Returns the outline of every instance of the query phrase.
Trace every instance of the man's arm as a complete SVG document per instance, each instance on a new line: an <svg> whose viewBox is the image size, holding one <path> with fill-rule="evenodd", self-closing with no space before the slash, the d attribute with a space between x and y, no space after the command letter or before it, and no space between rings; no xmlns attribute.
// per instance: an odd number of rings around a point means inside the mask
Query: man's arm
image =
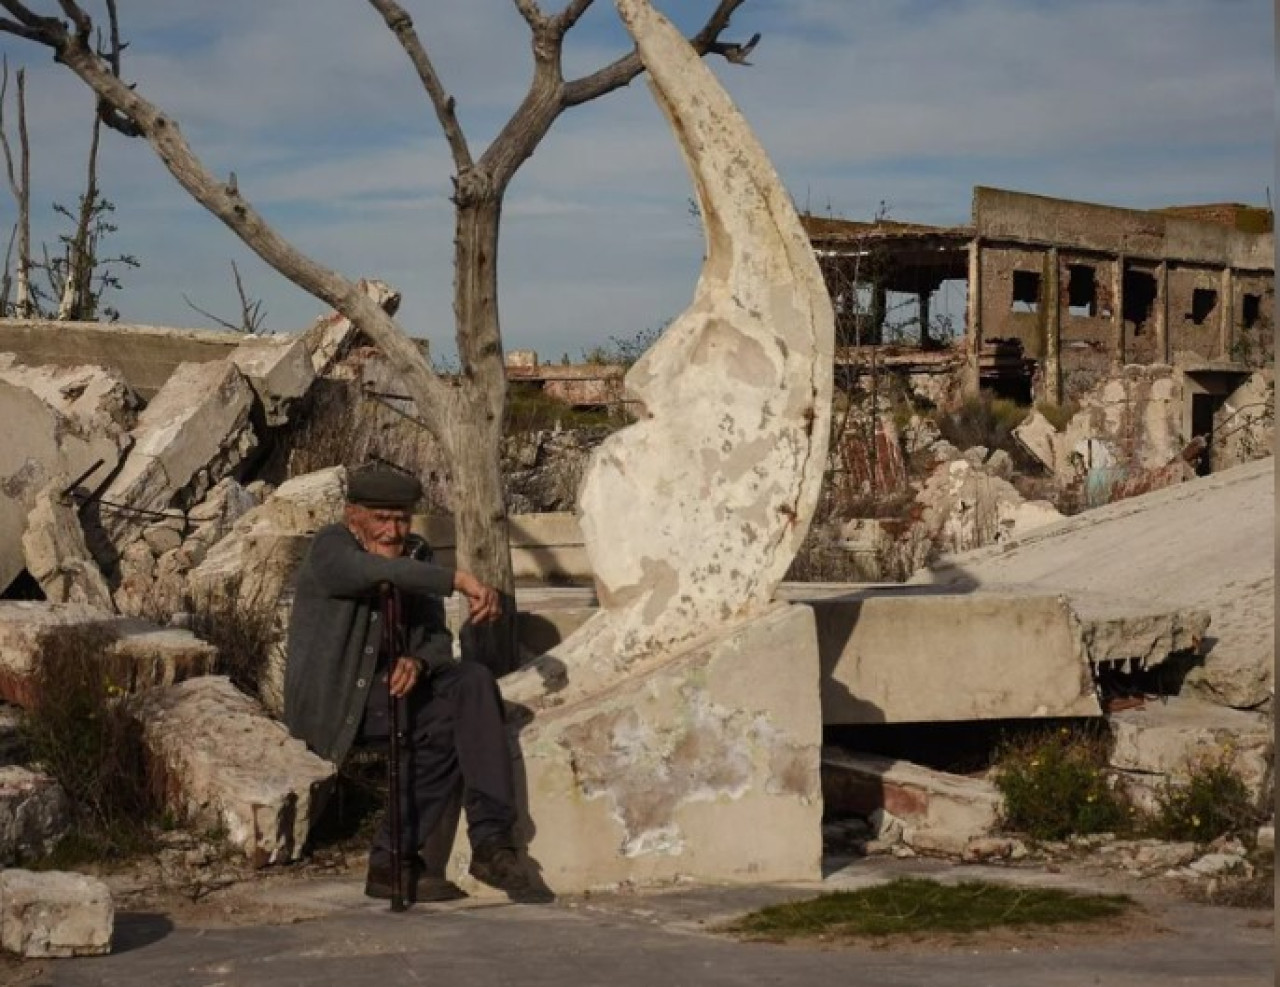
<svg viewBox="0 0 1280 987"><path fill-rule="evenodd" d="M332 526L319 531L311 546L307 562L316 580L328 595L340 598L362 598L375 594L381 584L388 583L413 593L447 596L454 590L455 571L440 566L407 558L385 558L365 551L346 527Z"/></svg>
<svg viewBox="0 0 1280 987"><path fill-rule="evenodd" d="M382 583L389 583L412 593L445 597L456 591L467 597L471 621L483 622L493 619L500 613L500 600L496 591L465 571L451 569L405 557L386 558L364 551L354 536L343 526L335 525L322 530L313 541L307 563L320 586L330 596L342 598L361 598L374 594Z"/></svg>

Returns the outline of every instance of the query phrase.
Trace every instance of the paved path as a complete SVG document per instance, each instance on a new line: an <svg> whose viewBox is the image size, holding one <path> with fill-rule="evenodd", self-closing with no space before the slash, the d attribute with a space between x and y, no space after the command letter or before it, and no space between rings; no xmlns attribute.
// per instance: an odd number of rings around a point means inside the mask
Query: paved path
<svg viewBox="0 0 1280 987"><path fill-rule="evenodd" d="M22 983L58 987L389 987L406 984L531 987L598 984L625 987L762 984L900 987L1041 987L1211 985L1215 987L1261 987L1275 982L1271 912L1210 908L1164 898L1140 897L1145 910L1138 931L990 942L980 948L842 947L741 942L707 931L722 919L762 905L827 890L856 887L904 873L933 873L946 880L986 877L1069 886L1071 878L1037 872L870 857L837 872L819 886L694 889L646 894L606 894L568 898L546 906L473 901L441 906L418 906L399 916L362 897L356 877L275 883L262 891L268 906L275 895L283 914L308 906L316 917L291 924L231 927L174 926L162 916L123 913L118 918L115 955L24 966Z"/></svg>

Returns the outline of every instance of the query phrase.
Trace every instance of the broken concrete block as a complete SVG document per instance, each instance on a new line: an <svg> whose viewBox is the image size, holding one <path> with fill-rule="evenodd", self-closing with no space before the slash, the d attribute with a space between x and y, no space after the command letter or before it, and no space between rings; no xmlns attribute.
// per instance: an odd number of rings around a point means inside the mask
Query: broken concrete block
<svg viewBox="0 0 1280 987"><path fill-rule="evenodd" d="M1061 436L1051 422L1038 410L1033 409L1021 423L1013 429L1013 435L1022 447L1048 470L1056 471L1058 467Z"/></svg>
<svg viewBox="0 0 1280 987"><path fill-rule="evenodd" d="M248 419L255 395L248 381L232 363L222 362L181 364L142 413L132 433L135 443L120 473L113 479L102 499L136 510L162 511L189 487L206 486L189 497L193 503L203 498L209 486L232 468L255 441ZM102 525L114 541L121 542L126 532L136 531L145 525L133 513L107 510L102 511Z"/></svg>
<svg viewBox="0 0 1280 987"><path fill-rule="evenodd" d="M209 606L218 600L234 597L242 609L273 609L292 578L314 532L325 525L340 520L345 500L345 471L341 466L293 478L280 486L265 502L241 516L228 535L211 548L199 565L187 576L191 596Z"/></svg>
<svg viewBox="0 0 1280 987"><path fill-rule="evenodd" d="M59 476L78 477L101 460L100 477L114 469L128 440L122 424L111 417L110 410L125 414L100 394L100 378L122 388L118 381L97 368L76 368L85 373L66 383L73 388L64 396L56 385L63 379L51 368L11 367L0 372L0 421L5 421L6 439L0 446L0 542L0 591L6 589L23 568L22 536L37 495ZM85 389L77 399L67 399L81 385Z"/></svg>
<svg viewBox="0 0 1280 987"><path fill-rule="evenodd" d="M190 678L209 674L217 663L217 648L198 638L189 630L176 627L162 627L138 618L122 618L112 625L117 638L110 648L107 665L116 685L125 692L136 692L145 688L171 685Z"/></svg>
<svg viewBox="0 0 1280 987"><path fill-rule="evenodd" d="M815 610L821 655L823 720L825 724L919 722L1101 715L1090 663L1081 641L1079 625L1066 602L1056 597L906 595L888 596L857 592L833 598L815 595L805 601Z"/></svg>
<svg viewBox="0 0 1280 987"><path fill-rule="evenodd" d="M228 358L250 382L263 410L265 424L273 427L287 423L291 406L307 393L315 377L312 361L304 339L300 336L270 336L266 337L246 337Z"/></svg>
<svg viewBox="0 0 1280 987"><path fill-rule="evenodd" d="M42 773L23 766L12 765L0 767L0 868L48 855L71 828L70 804L64 791L56 780Z"/></svg>
<svg viewBox="0 0 1280 987"><path fill-rule="evenodd" d="M1274 456L1159 491L1087 511L1003 545L947 559L910 579L936 593L951 585L956 592L991 594L1063 594L1083 621L1106 621L1122 617L1204 611L1212 617L1205 635L1205 666L1191 670L1186 684L1210 701L1250 708L1271 701L1275 665L1274 542Z"/></svg>
<svg viewBox="0 0 1280 987"><path fill-rule="evenodd" d="M60 635L82 635L86 647L101 648L101 653L89 657L101 661L103 673L116 688L129 692L146 686L176 682L188 676L206 674L216 662L216 649L185 630L158 627L142 620L117 616L82 604L23 601L0 601L0 699L26 706L33 701L39 653Z"/></svg>
<svg viewBox="0 0 1280 987"><path fill-rule="evenodd" d="M988 474L964 458L937 466L916 498L923 508L921 521L932 541L942 552L955 553L1014 540L1035 529L1063 519L1063 515L1046 501L1027 502L1010 482Z"/></svg>
<svg viewBox="0 0 1280 987"><path fill-rule="evenodd" d="M1113 737L1112 766L1123 771L1151 776L1147 781L1157 785L1185 782L1191 773L1211 765L1225 764L1237 774L1255 797L1262 795L1269 778L1274 751L1270 715L1226 708L1187 697L1178 696L1111 714L1110 721Z"/></svg>
<svg viewBox="0 0 1280 987"><path fill-rule="evenodd" d="M1185 652L1199 652L1210 624L1210 615L1206 610L1187 609L1152 613L1137 613L1122 616L1081 618L1081 632L1084 645L1091 661L1096 664L1116 662L1121 665L1120 671L1136 671L1162 664L1173 654Z"/></svg>
<svg viewBox="0 0 1280 987"><path fill-rule="evenodd" d="M997 828L1003 801L991 781L945 773L893 758L847 752L829 746L822 751L822 782L825 810L834 815L869 816L882 809L903 822L901 840L919 851L960 856L971 842L987 836Z"/></svg>
<svg viewBox="0 0 1280 987"><path fill-rule="evenodd" d="M627 883L648 885L688 878L704 881L757 882L819 879L821 872L821 796L818 769L821 733L817 686L818 672L812 612L779 602L757 617L743 621L615 684L607 693L576 704L545 705L518 730L517 777L526 790L517 803L528 808L522 831L533 836L528 851L553 891L568 892ZM450 867L464 876L470 849L463 837L455 846ZM506 700L516 702L514 722L528 719L506 686L519 672L502 680ZM778 675L779 655L786 655L786 675ZM554 689L543 698L554 704Z"/></svg>
<svg viewBox="0 0 1280 987"><path fill-rule="evenodd" d="M1274 626L1275 592L1274 573L1251 574L1243 567L1231 569L1230 575L1217 590L1222 604L1215 610L1209 633L1213 640L1202 665L1191 669L1185 683L1188 690L1211 703L1244 709L1258 707L1272 700L1274 690L1275 646Z"/></svg>
<svg viewBox="0 0 1280 987"><path fill-rule="evenodd" d="M149 693L144 698L139 715L150 756L150 766L171 807L191 825L225 830L229 844L241 850L255 867L299 859L312 823L312 811L335 775L335 767L317 756L222 676L204 676Z"/></svg>
<svg viewBox="0 0 1280 987"><path fill-rule="evenodd" d="M358 334L352 322L339 313L333 312L322 317L304 334L303 339L310 355L314 376L319 377L325 375L353 344ZM374 279L360 279L356 286L390 315L394 315L400 304L401 294L385 282Z"/></svg>
<svg viewBox="0 0 1280 987"><path fill-rule="evenodd" d="M50 871L38 873L19 869L0 871L0 945L5 951L29 958L63 958L106 954L110 951L114 917L114 905L108 888L102 881L84 874Z"/></svg>
<svg viewBox="0 0 1280 987"><path fill-rule="evenodd" d="M113 609L111 593L106 580L89 551L77 511L70 501L64 500L61 493L67 484L66 477L59 476L38 494L27 521L27 528L22 537L22 547L27 569L50 601L81 603L108 611Z"/></svg>
<svg viewBox="0 0 1280 987"><path fill-rule="evenodd" d="M217 483L202 500L187 512L187 521L195 527L190 536L200 540L211 546L229 534L235 523L245 514L262 503L263 498L237 482L234 478L226 477Z"/></svg>

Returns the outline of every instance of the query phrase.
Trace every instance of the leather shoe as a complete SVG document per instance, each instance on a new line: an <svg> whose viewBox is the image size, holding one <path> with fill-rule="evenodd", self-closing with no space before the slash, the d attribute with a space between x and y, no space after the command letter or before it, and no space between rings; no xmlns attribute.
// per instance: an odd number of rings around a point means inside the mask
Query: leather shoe
<svg viewBox="0 0 1280 987"><path fill-rule="evenodd" d="M473 851L469 872L477 880L506 893L513 900L520 902L543 902L552 900L552 894L532 878L527 865L522 861L518 850L502 841L492 841L477 846Z"/></svg>

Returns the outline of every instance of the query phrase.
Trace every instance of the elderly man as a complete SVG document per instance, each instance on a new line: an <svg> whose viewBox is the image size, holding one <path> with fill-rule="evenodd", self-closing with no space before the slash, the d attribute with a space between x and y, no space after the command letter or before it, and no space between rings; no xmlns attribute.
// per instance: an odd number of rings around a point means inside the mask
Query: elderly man
<svg viewBox="0 0 1280 987"><path fill-rule="evenodd" d="M438 901L465 896L461 889L440 875L426 875L419 849L438 823L461 781L473 858L471 875L515 897L533 890L512 838L515 817L513 778L500 697L491 673L477 662L454 661L441 598L457 590L468 600L471 621L482 622L498 616L499 595L470 574L437 566L407 555L411 510L421 496L421 483L407 474L380 466L351 471L343 522L318 531L299 570L288 636L284 719L290 730L321 756L340 764L355 743L388 741L390 696L401 702L401 734L406 746L401 778L401 888L408 901ZM390 822L385 819L371 846L365 894L390 899L393 886ZM379 601L397 599L401 627L389 628Z"/></svg>

